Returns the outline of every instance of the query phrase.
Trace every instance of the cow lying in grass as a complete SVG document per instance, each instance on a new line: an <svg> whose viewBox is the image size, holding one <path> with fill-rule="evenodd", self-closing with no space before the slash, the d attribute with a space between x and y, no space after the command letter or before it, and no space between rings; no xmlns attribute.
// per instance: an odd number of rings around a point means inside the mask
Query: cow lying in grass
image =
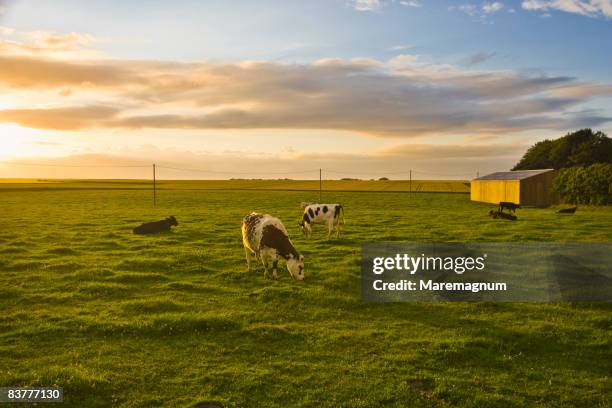
<svg viewBox="0 0 612 408"><path fill-rule="evenodd" d="M157 233L170 231L172 226L178 226L178 222L174 216L171 216L163 220L152 222L144 223L137 227L133 229L133 234L153 234Z"/></svg>
<svg viewBox="0 0 612 408"><path fill-rule="evenodd" d="M567 208L558 210L557 213L566 214L574 214L576 212L577 208L578 207L574 207L572 208Z"/></svg>
<svg viewBox="0 0 612 408"><path fill-rule="evenodd" d="M494 219L498 219L498 218L515 221L517 218L516 216L511 214L502 212L503 211L498 211L490 210L489 215L490 216Z"/></svg>
<svg viewBox="0 0 612 408"><path fill-rule="evenodd" d="M289 239L287 231L280 220L267 214L260 214L254 212L244 217L241 229L244 248L249 272L251 269L251 261L260 259L264 267L264 277L268 277L268 267L270 262L272 266L272 278L277 279L277 268L279 257L285 258L287 268L292 277L298 280L304 280L304 257L298 253Z"/></svg>
<svg viewBox="0 0 612 408"><path fill-rule="evenodd" d="M302 221L298 223L301 228L303 234L310 238L312 231L312 224L327 224L328 230L328 239L330 239L334 226L336 229L336 238L339 238L340 230L340 213L344 214L343 206L339 204L310 204L304 208L302 219Z"/></svg>

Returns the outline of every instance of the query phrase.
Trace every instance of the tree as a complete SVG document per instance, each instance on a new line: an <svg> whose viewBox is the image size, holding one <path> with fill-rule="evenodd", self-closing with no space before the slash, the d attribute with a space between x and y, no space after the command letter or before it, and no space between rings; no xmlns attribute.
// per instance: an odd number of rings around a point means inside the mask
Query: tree
<svg viewBox="0 0 612 408"><path fill-rule="evenodd" d="M582 129L555 140L545 140L537 143L530 148L512 170L522 170L551 168L558 169L575 166L588 166L595 163L612 163L612 139L608 138L603 132L594 132L590 129Z"/></svg>

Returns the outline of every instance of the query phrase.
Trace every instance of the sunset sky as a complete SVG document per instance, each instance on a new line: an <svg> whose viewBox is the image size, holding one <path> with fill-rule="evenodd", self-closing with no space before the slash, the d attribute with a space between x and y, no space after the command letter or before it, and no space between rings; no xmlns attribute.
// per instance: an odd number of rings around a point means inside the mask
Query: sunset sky
<svg viewBox="0 0 612 408"><path fill-rule="evenodd" d="M612 135L612 0L550 0L454 2L420 0L230 1L0 1L0 177L62 177L147 178L151 169L130 166L157 164L186 170L160 169L160 178L318 177L318 168L326 168L328 177L408 177L400 173L413 169L415 178L469 178L492 171L509 169L532 143L588 126Z"/></svg>

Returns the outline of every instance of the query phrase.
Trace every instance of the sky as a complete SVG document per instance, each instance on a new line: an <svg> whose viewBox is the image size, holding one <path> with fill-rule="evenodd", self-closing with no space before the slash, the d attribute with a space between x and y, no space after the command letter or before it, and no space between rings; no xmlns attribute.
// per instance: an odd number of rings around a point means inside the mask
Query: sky
<svg viewBox="0 0 612 408"><path fill-rule="evenodd" d="M612 0L531 0L474 2L414 0L206 1L38 1L0 0L0 177L148 178L152 162L160 166L157 177L169 179L260 178L316 178L321 167L325 178L405 178L411 169L415 179L464 179L511 168L532 143L587 127L612 134Z"/></svg>

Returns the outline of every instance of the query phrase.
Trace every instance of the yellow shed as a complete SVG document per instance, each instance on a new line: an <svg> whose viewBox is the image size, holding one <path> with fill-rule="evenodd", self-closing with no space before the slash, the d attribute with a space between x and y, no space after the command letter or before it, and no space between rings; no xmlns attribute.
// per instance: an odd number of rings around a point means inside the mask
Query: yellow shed
<svg viewBox="0 0 612 408"><path fill-rule="evenodd" d="M471 181L471 200L497 204L503 201L528 206L542 207L555 203L555 197L552 190L553 181L557 171L553 169L541 169L539 170L527 170L500 172L493 173L482 177L477 178Z"/></svg>

